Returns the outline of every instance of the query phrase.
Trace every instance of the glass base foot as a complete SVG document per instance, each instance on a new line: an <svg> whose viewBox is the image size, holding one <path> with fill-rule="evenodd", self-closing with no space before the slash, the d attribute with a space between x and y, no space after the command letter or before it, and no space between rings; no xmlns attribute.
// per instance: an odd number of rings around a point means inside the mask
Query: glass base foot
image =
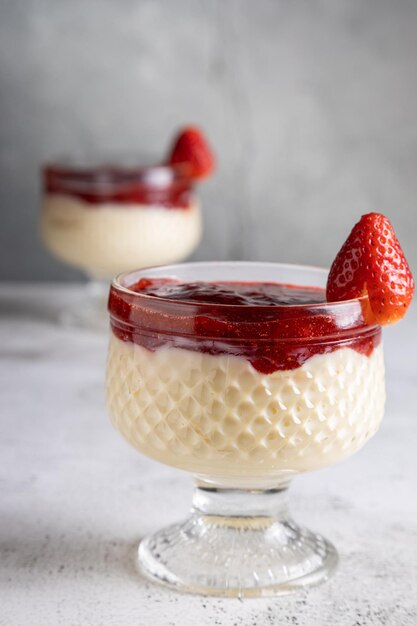
<svg viewBox="0 0 417 626"><path fill-rule="evenodd" d="M197 488L192 515L183 523L166 528L143 540L139 547L139 565L142 572L153 580L181 591L216 596L251 597L286 594L301 588L318 584L325 581L334 569L338 560L335 548L320 536L298 526L288 517L286 503L286 490L271 490L260 492L246 492L239 490ZM236 515L237 508L244 512ZM250 505L247 511L241 506ZM218 513L214 514L213 504Z"/></svg>

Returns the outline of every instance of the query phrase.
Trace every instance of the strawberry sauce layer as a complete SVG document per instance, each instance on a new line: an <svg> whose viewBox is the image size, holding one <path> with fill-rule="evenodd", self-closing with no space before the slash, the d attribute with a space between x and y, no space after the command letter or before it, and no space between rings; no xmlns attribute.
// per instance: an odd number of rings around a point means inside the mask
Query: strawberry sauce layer
<svg viewBox="0 0 417 626"><path fill-rule="evenodd" d="M174 167L168 166L160 166L137 168L124 168L112 166L102 166L83 168L55 165L47 165L43 171L44 192L50 194L62 194L75 197L96 208L105 203L115 203L134 207L135 205L150 206L159 205L167 208L186 209L192 205L192 180Z"/></svg>
<svg viewBox="0 0 417 626"><path fill-rule="evenodd" d="M360 301L351 301L334 305L326 303L325 289L274 283L216 282L182 282L168 278L142 278L139 282L128 286L128 290L113 285L110 290L109 303L112 330L120 340L133 342L152 351L164 346L181 348L216 355L232 355L247 359L257 371L268 374L278 370L289 370L299 367L312 356L331 352L342 347L349 347L368 357L381 340L381 332L379 326L369 326L365 322Z"/></svg>

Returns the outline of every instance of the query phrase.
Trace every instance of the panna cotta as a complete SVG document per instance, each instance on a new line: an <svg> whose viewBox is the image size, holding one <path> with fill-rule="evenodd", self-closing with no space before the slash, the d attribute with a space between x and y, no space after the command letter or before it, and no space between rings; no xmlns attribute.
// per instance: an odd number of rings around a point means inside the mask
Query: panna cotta
<svg viewBox="0 0 417 626"><path fill-rule="evenodd" d="M328 305L323 287L277 283L269 281L187 280L177 277L173 275L137 273L125 276L111 287L109 306L112 330L108 361L107 402L114 425L131 444L146 455L166 464L190 471L206 480L237 486L273 482L290 474L320 468L341 460L357 451L377 430L383 415L385 399L383 354L380 327L366 324L363 312L366 303L359 300Z"/></svg>
<svg viewBox="0 0 417 626"><path fill-rule="evenodd" d="M384 412L385 394L381 327L403 318L412 299L415 281L388 218L373 212L361 217L336 256L329 272L317 268L272 263L230 262L196 263L147 269L120 275L112 283L108 303L111 331L107 373L107 401L113 424L136 449L158 461L193 473L195 482L192 510L185 520L154 532L140 542L137 561L143 574L157 582L182 591L240 598L283 594L327 580L337 564L337 553L330 541L295 522L288 508L288 488L294 475L341 461L361 448L377 430ZM197 140L192 128L177 153L182 161Z"/></svg>
<svg viewBox="0 0 417 626"><path fill-rule="evenodd" d="M201 221L200 208L193 189L193 181L182 173L181 169L170 165L139 168L101 166L81 169L76 167L52 165L44 168L44 195L41 213L41 232L44 243L55 256L65 262L81 269L94 279L108 279L128 268L140 267L177 261L186 257L195 249L201 237Z"/></svg>

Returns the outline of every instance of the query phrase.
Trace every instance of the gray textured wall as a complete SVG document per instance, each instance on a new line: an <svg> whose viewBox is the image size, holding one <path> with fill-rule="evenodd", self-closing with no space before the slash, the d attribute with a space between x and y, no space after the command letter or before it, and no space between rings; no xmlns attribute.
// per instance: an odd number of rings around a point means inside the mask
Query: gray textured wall
<svg viewBox="0 0 417 626"><path fill-rule="evenodd" d="M201 189L205 207L205 238L195 258L238 258L328 264L360 212L380 209L392 219L412 264L417 265L416 233L417 173L417 1L408 0L173 0L0 0L0 207L0 279L68 279L80 276L51 258L37 241L38 168L43 159L58 153L88 150L162 151L176 126L191 121L203 124L217 151L220 164L216 177Z"/></svg>

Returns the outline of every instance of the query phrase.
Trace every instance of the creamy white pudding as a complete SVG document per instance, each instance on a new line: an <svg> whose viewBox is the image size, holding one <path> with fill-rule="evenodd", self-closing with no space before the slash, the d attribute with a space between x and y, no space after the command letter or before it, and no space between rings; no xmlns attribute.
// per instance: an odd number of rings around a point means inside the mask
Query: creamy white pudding
<svg viewBox="0 0 417 626"><path fill-rule="evenodd" d="M181 281L174 277L148 276L143 272L124 290L113 282L109 302L112 331L108 358L107 401L113 424L131 444L147 456L225 485L276 484L288 474L308 471L329 465L353 454L376 432L383 416L385 397L383 351L379 327L366 325L360 301L353 301L344 305L328 305L322 288L269 282Z"/></svg>
<svg viewBox="0 0 417 626"><path fill-rule="evenodd" d="M194 250L200 240L202 231L200 208L195 200L186 207L167 207L155 204L130 204L113 202L106 202L99 205L91 204L76 196L54 193L45 195L41 213L41 232L43 240L51 252L58 258L85 271L89 275L97 279L110 278L126 269L173 262L183 259Z"/></svg>
<svg viewBox="0 0 417 626"><path fill-rule="evenodd" d="M108 359L107 402L114 425L130 443L144 454L169 465L212 477L242 480L258 476L271 477L284 471L301 472L319 468L341 460L357 451L377 430L383 415L385 397L383 352L380 344L369 357L350 348L341 348L329 353L312 356L300 368L261 374L244 358L227 355L214 355L165 346L153 351L112 335Z"/></svg>

